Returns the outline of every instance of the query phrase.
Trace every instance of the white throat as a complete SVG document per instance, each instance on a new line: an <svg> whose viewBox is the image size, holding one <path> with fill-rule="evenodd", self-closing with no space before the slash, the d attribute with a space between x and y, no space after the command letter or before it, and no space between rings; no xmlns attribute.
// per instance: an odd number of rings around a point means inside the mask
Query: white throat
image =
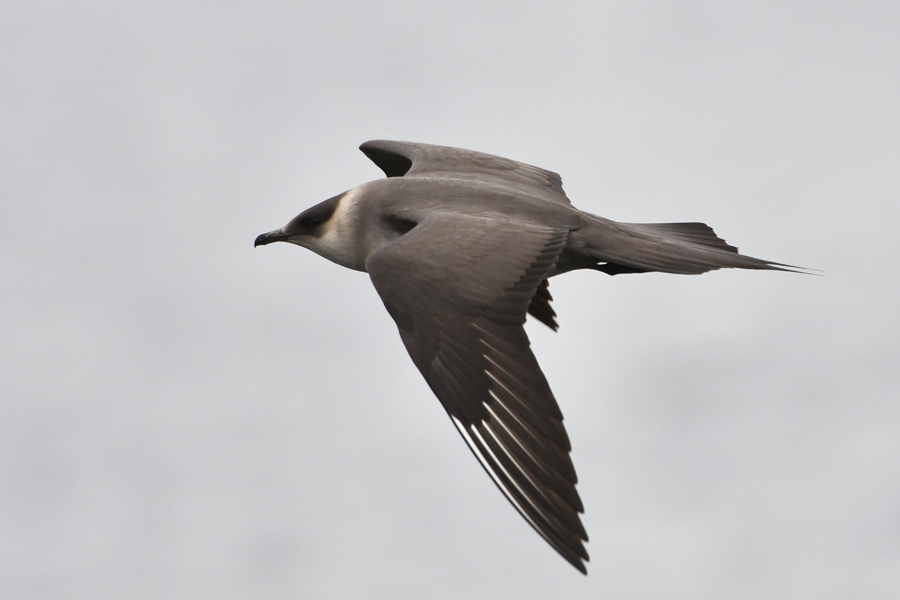
<svg viewBox="0 0 900 600"><path fill-rule="evenodd" d="M362 237L359 225L360 199L361 195L358 187L343 194L338 202L333 214L323 225L323 231L319 236L310 240L308 248L329 260L345 267L356 270L365 271L365 261L367 257L362 246Z"/></svg>

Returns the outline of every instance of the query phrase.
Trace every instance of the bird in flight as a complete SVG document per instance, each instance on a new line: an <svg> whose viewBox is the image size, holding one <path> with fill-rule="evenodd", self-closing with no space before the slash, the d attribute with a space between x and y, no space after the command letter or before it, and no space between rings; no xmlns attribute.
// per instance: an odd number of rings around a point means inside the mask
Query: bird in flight
<svg viewBox="0 0 900 600"><path fill-rule="evenodd" d="M468 150L417 143L376 140L359 147L388 177L366 183L305 210L283 227L256 237L255 247L281 241L302 246L344 267L368 273L414 362L474 455L516 510L561 555L583 574L588 557L584 544L589 539L579 517L583 510L562 413L532 352L524 327L527 313L554 330L558 328L549 291L548 278L577 269L591 269L611 275L650 272L697 274L721 268L791 270L790 266L741 255L703 223L630 224L616 222L581 211L570 204L558 174L504 158Z"/></svg>

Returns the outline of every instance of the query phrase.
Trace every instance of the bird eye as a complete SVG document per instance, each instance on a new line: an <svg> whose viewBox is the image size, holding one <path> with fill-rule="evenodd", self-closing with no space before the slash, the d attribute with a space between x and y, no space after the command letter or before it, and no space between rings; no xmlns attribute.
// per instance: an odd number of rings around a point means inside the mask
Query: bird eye
<svg viewBox="0 0 900 600"><path fill-rule="evenodd" d="M315 215L308 218L306 224L310 227L316 227L320 225L322 221L320 216L316 215Z"/></svg>

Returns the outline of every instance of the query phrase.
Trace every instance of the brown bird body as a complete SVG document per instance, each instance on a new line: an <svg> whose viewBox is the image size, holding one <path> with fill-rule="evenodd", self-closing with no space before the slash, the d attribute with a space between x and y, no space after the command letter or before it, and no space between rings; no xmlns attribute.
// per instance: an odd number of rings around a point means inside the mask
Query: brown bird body
<svg viewBox="0 0 900 600"><path fill-rule="evenodd" d="M585 573L587 535L579 518L583 510L561 411L532 352L523 326L527 312L553 329L557 329L547 278L576 269L592 269L611 274L650 272L697 274L720 268L784 270L788 266L741 255L703 223L637 224L619 223L580 211L570 204L557 174L507 159L460 149L404 142L371 141L360 147L389 177L353 189L306 210L282 228L257 237L256 246L282 240L303 246L347 268L368 272L411 357L476 457L511 503L545 540L576 568Z"/></svg>

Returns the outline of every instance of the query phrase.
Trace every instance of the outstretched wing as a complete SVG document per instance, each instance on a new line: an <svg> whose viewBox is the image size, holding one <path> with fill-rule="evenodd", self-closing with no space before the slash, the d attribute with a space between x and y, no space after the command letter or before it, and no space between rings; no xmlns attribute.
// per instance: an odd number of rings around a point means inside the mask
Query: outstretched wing
<svg viewBox="0 0 900 600"><path fill-rule="evenodd" d="M432 211L407 234L373 254L367 262L368 272L389 313L395 320L410 356L489 475L524 518L567 560L583 573L588 556L583 543L588 538L578 515L584 510L575 486L577 479L569 454L571 448L558 406L533 354L523 326L530 302L555 264L569 232L527 223L498 223L488 218Z"/></svg>
<svg viewBox="0 0 900 600"><path fill-rule="evenodd" d="M442 177L480 181L501 186L518 193L566 204L571 204L563 190L561 177L557 173L489 154L449 147L417 143L381 140L364 142L359 148L389 177Z"/></svg>

